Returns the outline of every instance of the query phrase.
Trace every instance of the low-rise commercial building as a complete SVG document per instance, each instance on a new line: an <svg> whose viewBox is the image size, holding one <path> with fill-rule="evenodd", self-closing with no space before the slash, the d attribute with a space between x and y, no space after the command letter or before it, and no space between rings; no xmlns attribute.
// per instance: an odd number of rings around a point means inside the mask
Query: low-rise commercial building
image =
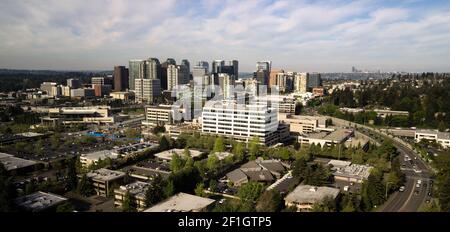
<svg viewBox="0 0 450 232"><path fill-rule="evenodd" d="M425 140L434 141L439 144L443 147L446 148L450 148L450 133L446 132L441 132L433 130L416 130L415 135L415 140L416 142L420 142L421 140Z"/></svg>
<svg viewBox="0 0 450 232"><path fill-rule="evenodd" d="M185 155L185 150L183 149L172 149L170 150L165 151L155 154L154 156L159 159L162 160L166 161L170 161L172 160L172 156L175 154L182 157ZM189 149L189 153L191 157L195 159L195 158L199 157L204 153L202 152L197 150L191 149Z"/></svg>
<svg viewBox="0 0 450 232"><path fill-rule="evenodd" d="M121 100L126 101L130 100L130 98L132 94L129 92L111 92L109 95L111 98Z"/></svg>
<svg viewBox="0 0 450 232"><path fill-rule="evenodd" d="M278 116L279 121L283 123L289 124L291 133L296 133L300 134L311 133L319 131L330 131L335 130L331 128L327 128L326 123L326 118L324 117L305 116L289 114L280 113Z"/></svg>
<svg viewBox="0 0 450 232"><path fill-rule="evenodd" d="M314 204L322 202L326 198L328 197L332 199L336 200L339 194L339 189L328 187L320 187L308 185L299 185L290 193L285 197L285 205L288 207L296 207L298 211L310 211L313 207Z"/></svg>
<svg viewBox="0 0 450 232"><path fill-rule="evenodd" d="M112 159L116 159L118 158L118 154L114 152L112 151L114 150L100 150L102 151L98 151L86 154L82 154L80 157L80 163L81 163L83 167L88 167L92 165L97 163L99 160Z"/></svg>
<svg viewBox="0 0 450 232"><path fill-rule="evenodd" d="M43 124L50 124L54 125L61 124L110 124L114 123L115 118L111 115L109 106L95 106L91 107L68 107L52 108L48 109L48 116L42 117L41 120Z"/></svg>
<svg viewBox="0 0 450 232"><path fill-rule="evenodd" d="M385 118L388 116L408 116L409 114L409 112L407 111L397 111L389 110L379 109L375 109L372 111L376 112L378 117Z"/></svg>
<svg viewBox="0 0 450 232"><path fill-rule="evenodd" d="M150 184L146 182L137 181L126 185L123 185L116 189L114 189L114 206L118 208L122 207L125 197L126 194L128 193L130 196L131 201L133 201L137 211L140 212L146 209L146 205L145 202L146 198L145 194Z"/></svg>
<svg viewBox="0 0 450 232"><path fill-rule="evenodd" d="M337 129L337 130L330 133L331 132L319 132L301 135L298 136L298 142L302 145L309 145L313 144L316 145L320 145L321 147L341 144L343 143L350 137L354 134L354 131L350 129Z"/></svg>
<svg viewBox="0 0 450 232"><path fill-rule="evenodd" d="M335 168L333 175L335 179L352 183L361 183L368 178L373 167L366 165L355 164L351 164L351 165Z"/></svg>
<svg viewBox="0 0 450 232"><path fill-rule="evenodd" d="M168 199L161 202L148 209L144 210L144 212L199 212L207 210L216 200L201 197L181 192L173 196Z"/></svg>
<svg viewBox="0 0 450 232"><path fill-rule="evenodd" d="M0 161L9 173L22 173L34 171L37 164L37 162L20 158L14 156L9 154L3 153L0 152Z"/></svg>
<svg viewBox="0 0 450 232"><path fill-rule="evenodd" d="M91 171L86 174L86 176L90 179L97 194L97 195L104 196L106 197L110 195L112 188L113 190L113 185L119 185L122 183L125 176L125 173L119 171L115 171L103 168L100 169Z"/></svg>
<svg viewBox="0 0 450 232"><path fill-rule="evenodd" d="M38 192L17 198L13 202L22 210L30 212L35 212L54 211L57 206L67 201L68 199L64 197L60 196L56 194L38 191Z"/></svg>

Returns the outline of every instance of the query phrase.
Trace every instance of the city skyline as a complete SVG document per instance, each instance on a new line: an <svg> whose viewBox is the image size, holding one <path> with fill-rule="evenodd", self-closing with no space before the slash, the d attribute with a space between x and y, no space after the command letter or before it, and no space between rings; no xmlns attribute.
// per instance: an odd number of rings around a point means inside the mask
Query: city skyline
<svg viewBox="0 0 450 232"><path fill-rule="evenodd" d="M450 3L442 1L430 1L410 0L392 2L388 1L264 1L168 1L155 2L139 1L98 1L94 2L76 1L55 1L37 2L1 1L0 6L0 68L23 69L80 70L110 70L115 65L128 65L129 59L144 59L157 56L161 61L173 56L178 62L187 58L192 64L202 60L210 62L217 59L229 60L238 59L241 72L253 72L257 61L271 60L274 68L310 72L350 72L352 66L364 69L388 71L409 71L413 72L432 71L443 72L450 71L446 63L450 58Z"/></svg>

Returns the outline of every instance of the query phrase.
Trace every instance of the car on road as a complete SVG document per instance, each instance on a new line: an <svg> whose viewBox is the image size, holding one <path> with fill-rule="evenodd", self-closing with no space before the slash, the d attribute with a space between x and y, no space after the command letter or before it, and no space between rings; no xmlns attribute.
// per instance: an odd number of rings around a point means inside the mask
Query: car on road
<svg viewBox="0 0 450 232"><path fill-rule="evenodd" d="M427 194L428 196L432 196L432 192L431 194L430 190Z"/></svg>
<svg viewBox="0 0 450 232"><path fill-rule="evenodd" d="M416 183L421 184L422 182L422 180L420 179L416 181L418 182Z"/></svg>
<svg viewBox="0 0 450 232"><path fill-rule="evenodd" d="M419 191L417 189L415 192L414 190L414 195L419 195Z"/></svg>
<svg viewBox="0 0 450 232"><path fill-rule="evenodd" d="M417 183L416 186L416 188L420 188L421 186L421 184Z"/></svg>
<svg viewBox="0 0 450 232"><path fill-rule="evenodd" d="M405 188L405 186L401 186L399 189L400 192L404 192Z"/></svg>

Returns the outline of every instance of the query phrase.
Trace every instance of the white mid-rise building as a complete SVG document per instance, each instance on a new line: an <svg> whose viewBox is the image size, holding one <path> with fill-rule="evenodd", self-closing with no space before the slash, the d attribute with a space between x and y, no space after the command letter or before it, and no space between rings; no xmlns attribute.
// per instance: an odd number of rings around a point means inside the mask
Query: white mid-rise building
<svg viewBox="0 0 450 232"><path fill-rule="evenodd" d="M278 117L275 109L262 105L251 105L237 104L236 101L209 101L204 106L202 114L202 132L226 136L234 138L234 139L246 142L250 141L254 137L258 137L261 143L268 145L274 145L277 141Z"/></svg>
<svg viewBox="0 0 450 232"><path fill-rule="evenodd" d="M450 133L446 132L441 132L433 130L417 130L415 133L415 140L416 142L420 142L422 140L427 140L434 141L439 144L443 147L446 148L450 148Z"/></svg>

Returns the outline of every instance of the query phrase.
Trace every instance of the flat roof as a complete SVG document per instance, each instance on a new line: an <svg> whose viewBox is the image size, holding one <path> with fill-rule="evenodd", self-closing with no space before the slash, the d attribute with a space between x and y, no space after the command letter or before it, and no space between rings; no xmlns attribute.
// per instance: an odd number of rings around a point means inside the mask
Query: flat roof
<svg viewBox="0 0 450 232"><path fill-rule="evenodd" d="M105 168L101 168L101 169L91 171L86 174L88 178L91 178L100 181L111 181L125 176L125 173L123 172L111 170Z"/></svg>
<svg viewBox="0 0 450 232"><path fill-rule="evenodd" d="M14 156L9 154L3 153L0 152L0 161L5 167L8 171L25 167L35 165L37 162L20 158Z"/></svg>
<svg viewBox="0 0 450 232"><path fill-rule="evenodd" d="M155 154L154 156L161 159L167 160L171 160L173 155L174 154L178 154L176 155L183 156L184 154L184 149L173 149L165 151ZM199 156L203 153L202 152L197 150L189 149L190 154L192 158L194 158Z"/></svg>
<svg viewBox="0 0 450 232"><path fill-rule="evenodd" d="M199 211L205 208L215 202L215 200L201 197L181 192L173 196L168 199L161 202L148 209L144 210L144 212L184 212Z"/></svg>
<svg viewBox="0 0 450 232"><path fill-rule="evenodd" d="M91 160L107 159L106 158L116 159L118 156L118 154L113 152L113 150L103 150L94 152L91 153L83 154L80 156Z"/></svg>
<svg viewBox="0 0 450 232"><path fill-rule="evenodd" d="M136 181L129 184L120 186L117 190L121 192L128 192L132 195L136 197L145 197L145 194L147 190L150 185L149 183L140 181Z"/></svg>
<svg viewBox="0 0 450 232"><path fill-rule="evenodd" d="M25 209L29 211L36 212L41 211L56 205L67 200L67 198L60 196L56 194L43 192L40 191L35 193L20 197L15 199L14 202L20 207Z"/></svg>
<svg viewBox="0 0 450 232"><path fill-rule="evenodd" d="M308 185L299 185L290 193L286 196L285 200L289 202L295 202L300 204L305 203L314 204L314 203L322 201L325 197L330 196L334 199L338 196L340 190L336 188L326 187L320 187Z"/></svg>
<svg viewBox="0 0 450 232"><path fill-rule="evenodd" d="M345 139L351 132L352 134L352 130L346 129L338 129L329 133L327 132L318 132L306 134L302 137L308 138L317 139L329 140L334 141L341 141Z"/></svg>
<svg viewBox="0 0 450 232"><path fill-rule="evenodd" d="M366 165L355 164L351 164L351 165L339 168L338 168L334 171L333 175L337 176L341 176L345 177L362 179L366 179L368 178L373 167Z"/></svg>
<svg viewBox="0 0 450 232"><path fill-rule="evenodd" d="M415 133L424 134L429 134L436 135L438 139L450 139L450 133L448 132L442 132L435 130L419 129L415 131L417 132Z"/></svg>
<svg viewBox="0 0 450 232"><path fill-rule="evenodd" d="M327 165L331 165L335 168L341 168L346 167L351 165L351 162L350 161L346 161L340 160L331 159L327 164Z"/></svg>

